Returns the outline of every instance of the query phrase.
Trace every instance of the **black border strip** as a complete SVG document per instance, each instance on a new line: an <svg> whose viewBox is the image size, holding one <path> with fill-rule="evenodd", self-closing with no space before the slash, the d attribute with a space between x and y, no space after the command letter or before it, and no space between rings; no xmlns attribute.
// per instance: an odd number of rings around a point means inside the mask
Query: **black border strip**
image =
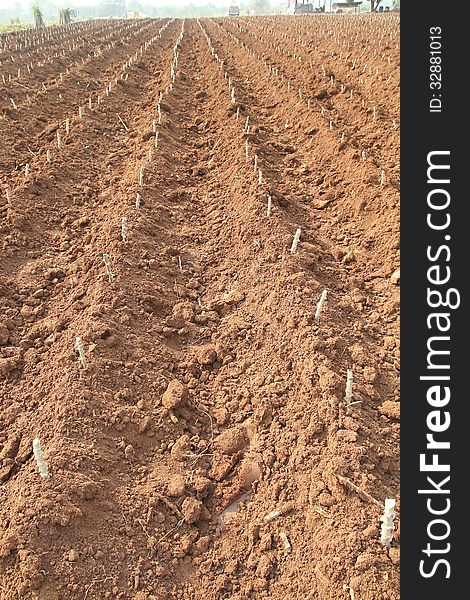
<svg viewBox="0 0 470 600"><path fill-rule="evenodd" d="M468 20L468 4L431 0L403 2L401 17L401 296L401 434L401 596L403 600L422 598L429 600L468 597L466 541L470 535L469 510L464 489L469 478L467 465L469 433L467 413L470 397L464 378L470 370L466 339L470 326L466 311L469 278L466 210L469 199L464 184L469 126L464 88L468 69L466 43L469 33L462 30ZM427 434L433 434L433 440L450 443L450 448L428 449ZM424 463L430 465L434 459L440 466L433 472L420 467L420 454L425 454ZM436 168L427 173L430 163L450 166L449 170ZM452 305L461 304L455 308L443 306L447 298ZM450 377L435 381L421 377ZM449 351L449 354L432 354L438 350ZM450 219L448 226L442 229L432 228L443 226ZM445 316L431 317L434 312Z"/></svg>

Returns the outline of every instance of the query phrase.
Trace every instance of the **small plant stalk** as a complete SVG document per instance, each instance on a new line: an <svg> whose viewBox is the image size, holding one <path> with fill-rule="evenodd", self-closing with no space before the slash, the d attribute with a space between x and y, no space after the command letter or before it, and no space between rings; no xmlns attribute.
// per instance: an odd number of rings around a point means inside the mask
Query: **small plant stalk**
<svg viewBox="0 0 470 600"><path fill-rule="evenodd" d="M49 478L50 474L41 448L39 438L35 438L33 441L33 452L39 472L41 478Z"/></svg>
<svg viewBox="0 0 470 600"><path fill-rule="evenodd" d="M127 231L128 219L125 217L122 218L121 229L121 233L122 241L124 241L125 242L127 238Z"/></svg>
<svg viewBox="0 0 470 600"><path fill-rule="evenodd" d="M104 253L103 256L103 261L105 265L107 275L108 275L109 282L112 283L114 282L114 273L112 272L110 260L108 254Z"/></svg>
<svg viewBox="0 0 470 600"><path fill-rule="evenodd" d="M267 203L267 217L269 217L271 216L272 208L272 198L269 194L268 196Z"/></svg>
<svg viewBox="0 0 470 600"><path fill-rule="evenodd" d="M136 208L140 208L141 204L141 197L139 193L137 193L136 198L135 206Z"/></svg>
<svg viewBox="0 0 470 600"><path fill-rule="evenodd" d="M76 342L75 346L77 351L78 351L79 356L79 360L83 368L87 368L87 363L84 350L83 344L81 338L82 337L77 336L76 338Z"/></svg>
<svg viewBox="0 0 470 600"><path fill-rule="evenodd" d="M319 302L318 302L314 318L317 322L320 318L320 317L323 306L324 303L327 298L327 290L325 289L322 293Z"/></svg>
<svg viewBox="0 0 470 600"><path fill-rule="evenodd" d="M302 229L298 228L295 233L290 250L291 254L295 253L296 251L300 240L301 230Z"/></svg>
<svg viewBox="0 0 470 600"><path fill-rule="evenodd" d="M352 370L347 369L347 378L346 383L345 394L344 398L346 405L350 405L352 402L352 396L353 378L353 374Z"/></svg>
<svg viewBox="0 0 470 600"><path fill-rule="evenodd" d="M395 499L385 499L384 504L384 510L383 515L379 518L382 523L381 528L381 533L380 540L383 545L387 548L389 548L393 538L394 524L393 522L396 515L394 508L396 503Z"/></svg>

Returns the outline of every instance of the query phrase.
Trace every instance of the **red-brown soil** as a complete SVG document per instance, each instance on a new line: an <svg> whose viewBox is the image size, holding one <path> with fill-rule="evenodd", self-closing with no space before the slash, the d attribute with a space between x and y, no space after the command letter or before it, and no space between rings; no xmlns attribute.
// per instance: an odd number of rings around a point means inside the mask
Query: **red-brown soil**
<svg viewBox="0 0 470 600"><path fill-rule="evenodd" d="M399 232L399 80L398 17L390 15L342 16L130 21L57 28L58 42L35 40L35 53L49 64L11 78L1 91L0 205L0 599L241 599L396 600L399 596ZM380 544L380 518L385 497L398 499L396 529L390 550ZM50 476L41 479L32 452L32 439L39 437ZM344 402L347 369L354 373L352 405ZM324 289L329 292L319 320L313 317ZM11 38L2 56L0 72L12 53ZM80 363L75 338L82 340L86 364ZM290 251L296 229L302 230L296 253ZM102 254L108 254L113 277L107 275ZM126 239L122 239L122 220L127 218Z"/></svg>

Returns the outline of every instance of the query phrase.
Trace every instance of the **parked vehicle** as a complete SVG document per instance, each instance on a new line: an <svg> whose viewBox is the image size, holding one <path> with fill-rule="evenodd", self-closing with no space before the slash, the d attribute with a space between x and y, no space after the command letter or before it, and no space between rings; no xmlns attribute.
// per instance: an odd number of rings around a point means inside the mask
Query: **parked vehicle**
<svg viewBox="0 0 470 600"><path fill-rule="evenodd" d="M229 16L239 16L239 7L236 5L231 5L229 8L229 13L228 11Z"/></svg>

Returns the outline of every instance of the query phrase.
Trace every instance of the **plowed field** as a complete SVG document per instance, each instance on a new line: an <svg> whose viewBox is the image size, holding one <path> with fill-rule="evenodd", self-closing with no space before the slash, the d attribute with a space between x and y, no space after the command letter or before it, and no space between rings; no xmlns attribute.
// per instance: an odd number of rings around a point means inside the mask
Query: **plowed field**
<svg viewBox="0 0 470 600"><path fill-rule="evenodd" d="M0 598L164 600L241 599L397 600L399 593L399 20L394 15L320 15L312 17L246 17L235 19L100 21L1 37L0 98L0 540ZM380 543L380 519L385 498L397 499L396 527L390 549ZM47 470L41 478L33 453L32 439L39 438ZM345 393L348 370L352 376L352 397Z"/></svg>

